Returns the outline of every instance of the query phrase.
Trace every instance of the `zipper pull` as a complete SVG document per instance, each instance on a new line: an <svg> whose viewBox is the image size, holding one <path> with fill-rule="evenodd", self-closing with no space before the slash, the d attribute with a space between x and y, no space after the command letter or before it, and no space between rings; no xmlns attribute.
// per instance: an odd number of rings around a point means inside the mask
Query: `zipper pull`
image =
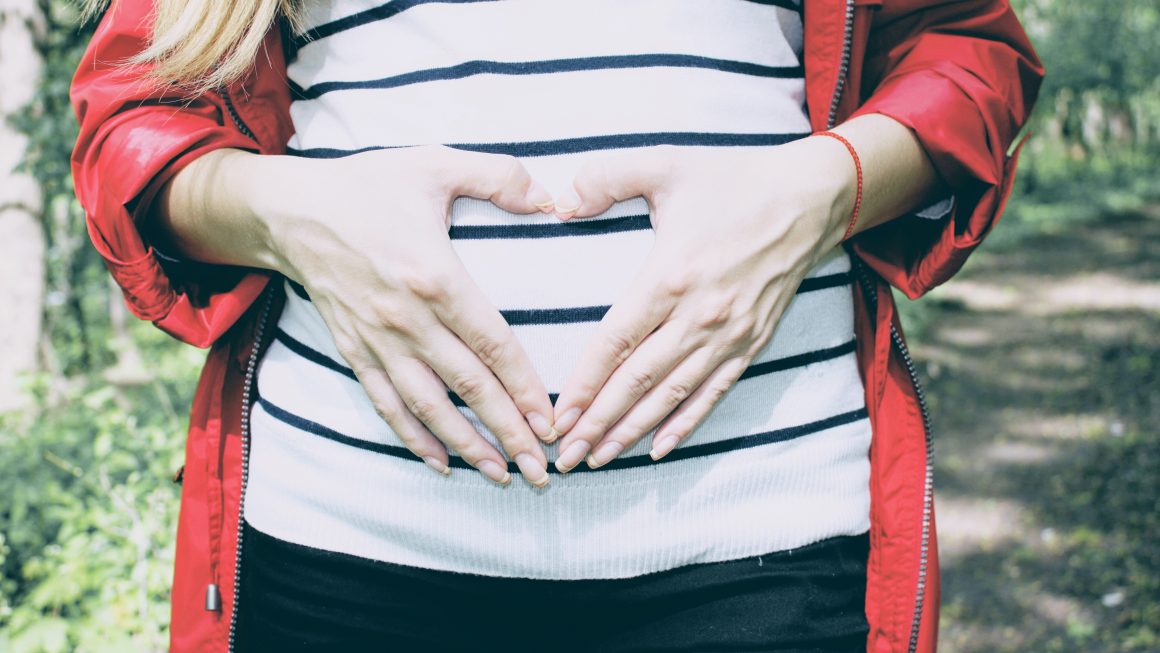
<svg viewBox="0 0 1160 653"><path fill-rule="evenodd" d="M217 584L211 583L207 585L205 599L205 611L217 612L221 611L221 595Z"/></svg>

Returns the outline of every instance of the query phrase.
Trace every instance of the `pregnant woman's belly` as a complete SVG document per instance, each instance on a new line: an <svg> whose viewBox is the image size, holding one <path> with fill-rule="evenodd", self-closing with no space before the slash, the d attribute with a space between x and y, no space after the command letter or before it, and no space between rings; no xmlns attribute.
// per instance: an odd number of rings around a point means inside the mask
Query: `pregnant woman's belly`
<svg viewBox="0 0 1160 653"><path fill-rule="evenodd" d="M771 339L719 405L678 449L658 463L650 459L651 433L605 468L554 475L548 489L538 491L517 479L505 490L460 465L449 479L436 475L415 457L377 413L337 351L325 323L300 289L290 287L286 306L258 373L259 400L252 415L252 457L245 513L255 527L290 541L406 564L485 574L554 578L613 577L634 575L697 561L722 560L790 548L835 535L861 533L867 528L869 427L854 352L849 258L837 249L809 273ZM654 236L643 201L621 202L600 217L563 223L551 216L509 214L481 200L458 200L452 212L451 243L480 288L504 316L551 394L559 391L607 309L617 299L647 256ZM458 401L458 408L490 442L499 444L470 408ZM557 458L557 445L548 445L548 460Z"/></svg>
<svg viewBox="0 0 1160 653"><path fill-rule="evenodd" d="M868 528L870 428L854 352L850 260L836 249L809 274L770 340L742 377L687 440L658 463L650 460L651 432L609 464L593 471L582 465L538 491L517 478L508 488L497 487L452 453L452 476L438 476L417 459L376 413L308 298L291 287L271 346L259 365L245 516L254 527L284 540L396 563L481 574L543 578L612 578L789 549L836 535L861 534ZM584 160L653 144L702 146L775 145L808 134L801 65L800 15L794 8L737 0L590 0L567 2L389 3L384 13L371 0L320 2L313 41L303 41L288 73L299 89L290 110L297 130L290 153L325 158L364 148L435 143L519 156L551 193L563 191ZM451 214L450 243L485 296L502 313L550 393L559 393L609 306L615 303L646 261L654 237L644 200L618 202L601 216L562 223L551 215L513 215L480 200L457 199ZM496 440L467 405L456 406L487 440ZM557 445L548 445L548 460L557 458ZM718 255L707 242L702 256Z"/></svg>

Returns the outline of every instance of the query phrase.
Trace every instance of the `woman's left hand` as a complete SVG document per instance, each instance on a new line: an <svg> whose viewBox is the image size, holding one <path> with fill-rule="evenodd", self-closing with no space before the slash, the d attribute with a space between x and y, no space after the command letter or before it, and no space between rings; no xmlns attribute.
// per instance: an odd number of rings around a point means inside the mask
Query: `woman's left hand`
<svg viewBox="0 0 1160 653"><path fill-rule="evenodd" d="M556 430L563 434L556 468L567 472L586 457L590 468L606 464L659 424L650 454L655 461L670 452L700 424L767 343L806 273L840 241L854 204L857 172L842 144L825 137L810 137L779 146L727 149L663 146L607 157L585 164L574 180L575 196L557 198L557 216L568 220L600 214L613 203L642 195L648 202L655 232L654 246L641 271L606 314L555 404Z"/></svg>

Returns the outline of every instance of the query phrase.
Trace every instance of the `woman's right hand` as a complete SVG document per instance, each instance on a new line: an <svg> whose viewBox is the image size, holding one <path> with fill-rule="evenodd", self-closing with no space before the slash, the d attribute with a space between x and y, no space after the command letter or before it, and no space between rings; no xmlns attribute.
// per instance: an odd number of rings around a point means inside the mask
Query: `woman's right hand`
<svg viewBox="0 0 1160 653"><path fill-rule="evenodd" d="M540 488L547 484L546 457L537 438L555 439L548 419L554 412L546 390L508 324L473 281L452 248L448 233L451 204L459 195L485 199L512 213L551 212L551 197L514 157L467 152L437 145L372 151L330 160L252 154L238 150L215 151L190 164L164 188L162 217L181 252L199 260L270 268L304 285L332 334L339 352L351 367L376 408L409 449L439 473L448 474L448 450L456 452L494 482L510 484L506 458L472 427L447 396L448 387L466 402L493 433L528 482ZM213 229L214 223L233 222L225 231ZM201 171L183 174L208 159Z"/></svg>

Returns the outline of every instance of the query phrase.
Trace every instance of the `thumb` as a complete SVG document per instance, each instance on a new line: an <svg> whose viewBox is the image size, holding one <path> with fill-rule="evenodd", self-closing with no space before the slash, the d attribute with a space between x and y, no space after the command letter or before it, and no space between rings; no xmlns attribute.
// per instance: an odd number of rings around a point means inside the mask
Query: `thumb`
<svg viewBox="0 0 1160 653"><path fill-rule="evenodd" d="M582 165L575 175L572 190L564 193L556 199L555 213L559 218L589 217L606 211L613 203L642 196L652 204L651 196L667 179L672 160L667 147L653 147L594 159Z"/></svg>
<svg viewBox="0 0 1160 653"><path fill-rule="evenodd" d="M488 200L500 208L514 213L551 212L554 206L551 194L532 178L525 166L515 156L492 154L445 148L444 159L440 166L445 174L454 197L464 196Z"/></svg>

